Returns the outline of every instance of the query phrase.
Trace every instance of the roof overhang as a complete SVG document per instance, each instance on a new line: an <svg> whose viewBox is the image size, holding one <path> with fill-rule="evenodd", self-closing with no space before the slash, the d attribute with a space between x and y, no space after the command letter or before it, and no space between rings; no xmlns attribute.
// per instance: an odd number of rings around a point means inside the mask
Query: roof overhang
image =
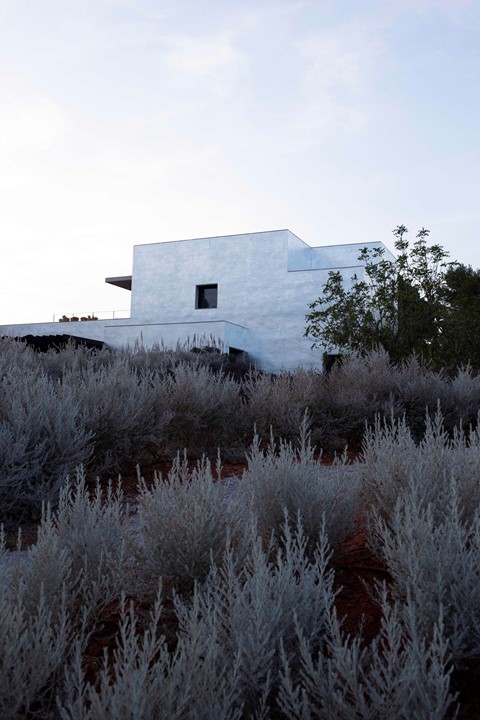
<svg viewBox="0 0 480 720"><path fill-rule="evenodd" d="M16 339L25 341L30 346L39 351L44 352L51 349L60 350L68 344L72 344L76 347L81 346L91 349L102 349L105 345L104 341L63 333L65 334L53 334L37 336L30 334L22 336L18 336Z"/></svg>
<svg viewBox="0 0 480 720"><path fill-rule="evenodd" d="M119 276L115 277L109 277L105 278L105 282L112 285L131 291L132 287L132 276Z"/></svg>

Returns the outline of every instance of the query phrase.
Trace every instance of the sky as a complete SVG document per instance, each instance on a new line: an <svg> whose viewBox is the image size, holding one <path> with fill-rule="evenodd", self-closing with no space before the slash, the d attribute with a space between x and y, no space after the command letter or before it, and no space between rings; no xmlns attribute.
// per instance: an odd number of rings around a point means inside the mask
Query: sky
<svg viewBox="0 0 480 720"><path fill-rule="evenodd" d="M288 228L312 246L381 240L393 251L392 229L405 223L412 241L420 227L431 229L430 242L442 245L454 260L480 268L480 145L480 0L59 0L0 0L0 323L42 322L64 315L128 311L130 292L105 284L105 276L130 275L134 244Z"/></svg>

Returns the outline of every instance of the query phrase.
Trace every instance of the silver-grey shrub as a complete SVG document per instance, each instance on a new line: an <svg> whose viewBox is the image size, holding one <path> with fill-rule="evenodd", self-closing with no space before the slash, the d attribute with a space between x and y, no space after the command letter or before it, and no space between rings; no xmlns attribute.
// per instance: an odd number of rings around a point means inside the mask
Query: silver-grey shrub
<svg viewBox="0 0 480 720"><path fill-rule="evenodd" d="M461 367L457 371L450 384L450 413L452 417L451 426L453 427L461 424L463 429L467 430L472 426L477 426L477 422L480 405L480 374L474 373L470 367Z"/></svg>
<svg viewBox="0 0 480 720"><path fill-rule="evenodd" d="M66 601L73 621L83 623L85 612L91 620L100 608L119 596L122 590L129 587L129 575L132 569L132 557L131 524L127 507L124 503L120 486L113 490L111 484L104 492L98 483L91 494L88 489L83 469L79 467L74 480L67 480L60 492L58 505L54 511L49 505L45 506L38 532L38 540L26 554L21 554L12 574L13 590L27 609L37 607L43 593L50 610L55 613L63 593L67 594Z"/></svg>
<svg viewBox="0 0 480 720"><path fill-rule="evenodd" d="M388 415L393 411L396 415L399 411L395 401L396 369L385 351L377 350L365 354L353 353L343 358L341 362L335 364L327 377L323 401L325 410L328 414L331 428L331 434L361 436L366 423L372 422L376 414Z"/></svg>
<svg viewBox="0 0 480 720"><path fill-rule="evenodd" d="M185 448L194 451L206 451L235 444L244 440L245 426L240 395L240 386L233 379L212 371L208 366L192 366L181 362L165 378L167 408L172 415L168 428L168 441L172 452L181 451Z"/></svg>
<svg viewBox="0 0 480 720"><path fill-rule="evenodd" d="M159 577L167 578L183 589L192 589L195 580L203 579L207 575L212 561L221 561L228 538L235 532L231 507L227 500L227 487L213 478L210 461L204 457L193 469L189 469L187 458L177 456L166 478L156 472L151 488L141 479L138 498L138 524L141 531L138 542L139 563L147 582L156 584Z"/></svg>
<svg viewBox="0 0 480 720"><path fill-rule="evenodd" d="M432 637L436 621L442 616L445 633L453 659L456 663L466 659L480 657L480 511L478 507L465 519L456 483L452 481L448 493L443 493L441 509L432 503L425 505L416 481L412 480L409 490L399 499L391 516L387 521L375 513L372 522L372 545L384 560L393 580L391 591L394 597L400 600L408 600L415 611L419 629L427 637Z"/></svg>
<svg viewBox="0 0 480 720"><path fill-rule="evenodd" d="M65 373L62 381L73 390L75 399L79 406L81 419L86 431L90 433L92 438L92 466L97 473L127 460L136 462L143 451L147 449L153 450L166 445L166 429L173 414L166 406L166 395L163 378L150 371L139 373L130 366L128 356L119 355L113 359L109 365L91 369L78 377L68 369Z"/></svg>
<svg viewBox="0 0 480 720"><path fill-rule="evenodd" d="M299 522L285 524L283 547L272 554L272 547L264 547L252 527L246 561L240 561L233 546L226 546L221 565L213 566L204 582L196 583L191 597L175 597L175 610L179 627L175 649L169 649L161 634L162 618L161 599L158 595L146 632L139 633L134 610L124 604L118 645L111 663L106 654L99 681L94 685L86 681L79 647L67 669L58 700L61 720L100 720L111 717L121 720L153 720L194 718L204 720L236 720L282 718L293 720L343 719L442 720L448 716L455 700L449 690L450 674L449 656L440 617L429 640L422 635L412 604L390 604L384 592L381 599L382 627L379 636L366 647L343 633L334 609L333 573L329 568L330 553L325 534L321 533L314 557L307 558L307 540Z"/></svg>
<svg viewBox="0 0 480 720"><path fill-rule="evenodd" d="M470 516L480 504L480 484L478 470L480 459L480 430L472 429L466 433L461 430L454 431L453 437L449 437L444 427L441 413L438 409L433 419L427 416L425 434L420 442L415 442L405 418L387 421L377 417L374 426L366 429L363 446L363 457L365 462L361 466L363 498L365 502L374 504L386 517L392 512L398 498L407 492L413 479L415 483L417 493L424 506L430 502L441 509L448 494L452 478L457 482L462 512Z"/></svg>
<svg viewBox="0 0 480 720"><path fill-rule="evenodd" d="M0 717L6 720L28 717L54 717L55 696L60 686L65 666L72 662L74 648L81 654L94 627L99 609L121 595L122 589L128 585L131 555L128 549L130 528L127 508L123 504L121 492L108 490L104 499L100 487L90 497L83 473L79 470L75 481L67 482L61 492L57 510L45 505L36 543L26 552L5 551L3 536L0 540Z"/></svg>
<svg viewBox="0 0 480 720"><path fill-rule="evenodd" d="M268 717L268 703L275 695L279 679L281 646L292 663L299 659L296 637L297 625L306 629L314 647L319 648L324 644L326 616L331 610L335 595L333 588L333 573L328 566L330 552L325 533L320 531L315 552L309 558L307 551L307 540L298 517L292 529L289 522L284 524L282 548L272 554L271 548L264 547L254 528L246 561L239 563L234 549L228 548L222 564L213 568L205 583L196 586L192 601L177 599L176 605L182 637L195 639L199 637L205 646L214 637L217 644L218 665L235 671L237 687L244 710L244 717Z"/></svg>
<svg viewBox="0 0 480 720"><path fill-rule="evenodd" d="M280 678L280 650L293 664L299 657L297 627L307 630L313 647L320 648L324 642L327 614L331 612L334 596L332 571L328 569L329 552L325 534L321 535L314 558L308 559L305 552L307 542L298 523L293 531L286 524L283 549L273 556L261 543L253 528L250 535L246 562L240 562L236 550L229 544L225 546L221 565L214 566L204 582L196 583L191 598L176 597L175 606L179 627L176 650L169 652L165 642L159 635L161 605L158 599L148 628L142 640L136 631L134 611L124 612L119 641L112 668L106 660L100 683L95 687L85 683L79 653L67 674L60 702L62 720L98 720L112 716L119 720L193 718L204 720L238 720L245 718L268 719Z"/></svg>
<svg viewBox="0 0 480 720"><path fill-rule="evenodd" d="M162 614L161 595L155 603L147 629L140 635L134 610L123 602L118 644L113 654L113 663L106 657L96 685L86 682L82 662L81 648L77 648L74 659L66 670L64 683L57 699L61 720L104 720L111 717L117 720L183 720L189 718L200 720L241 720L242 716L235 661L230 657L227 665L221 665L222 656L218 648L218 639L214 636L204 637L192 621L192 632L180 635L174 652L169 652L165 639L160 633Z"/></svg>
<svg viewBox="0 0 480 720"><path fill-rule="evenodd" d="M417 621L413 604L391 603L383 591L381 597L382 620L379 635L364 648L361 638L352 638L344 634L334 611L327 615L327 641L324 653L316 650L307 634L298 628L301 661L293 663L283 654L282 679L278 695L279 717L289 720L330 720L335 717L350 720L439 720L455 716L455 697L450 690L451 667L448 646L444 638L441 620L434 626L432 638L425 638Z"/></svg>
<svg viewBox="0 0 480 720"><path fill-rule="evenodd" d="M450 382L449 378L441 372L435 372L427 367L423 367L418 358L414 355L407 361L396 367L395 373L396 379L395 394L401 411L397 415L404 415L408 426L415 440L419 441L423 437L426 427L426 418L434 416L439 406L442 412L448 412L448 429L452 430L454 426L458 424L462 416L461 407L452 412Z"/></svg>
<svg viewBox="0 0 480 720"><path fill-rule="evenodd" d="M54 703L54 691L68 655L70 639L68 613L64 602L60 602L59 612L55 618L50 610L47 596L49 591L44 588L35 607L28 612L22 602L22 598L9 592L8 587L2 587L0 591L0 717L4 720L15 720L28 717L52 717L47 711ZM29 715L34 710L35 714Z"/></svg>
<svg viewBox="0 0 480 720"><path fill-rule="evenodd" d="M359 472L358 464L349 465L345 456L336 459L333 466L323 466L315 456L307 428L308 419L304 418L297 447L284 440L275 441L272 437L266 449L262 449L260 441L257 435L247 455L247 468L239 485L237 504L248 509L257 519L259 530L263 537L268 537L272 531L279 537L284 523L285 510L290 518L300 516L304 532L314 546L324 522L330 543L335 546L349 534L353 532L355 518L358 510Z"/></svg>
<svg viewBox="0 0 480 720"><path fill-rule="evenodd" d="M12 337L5 336L0 339L0 378L20 368L25 371L41 371L37 360L37 356L31 347L28 346L26 342L20 341Z"/></svg>
<svg viewBox="0 0 480 720"><path fill-rule="evenodd" d="M75 466L88 461L91 454L91 434L82 423L79 403L68 385L49 379L46 375L19 367L8 372L0 379L0 503L3 520L13 517L18 518L40 515L42 501L54 500L67 473L73 471Z"/></svg>
<svg viewBox="0 0 480 720"><path fill-rule="evenodd" d="M65 595L60 580L58 596L51 602L48 586L49 576L38 588L37 597L34 603L25 602L25 594L14 586L12 575L19 571L19 555L5 549L3 528L0 528L0 717L4 720L15 720L26 717L35 710L35 717L45 717L54 703L54 693L67 656L70 642L69 616ZM57 565L57 559L52 562Z"/></svg>
<svg viewBox="0 0 480 720"><path fill-rule="evenodd" d="M273 375L252 371L243 383L242 391L246 399L245 411L249 433L255 428L258 436L262 438L268 438L271 433L287 440L296 440L305 412L312 420L317 407L321 407L321 403L324 381L323 375L317 372L299 369L294 373L285 372ZM316 428L320 430L321 423L316 416ZM323 435L324 428L321 429Z"/></svg>

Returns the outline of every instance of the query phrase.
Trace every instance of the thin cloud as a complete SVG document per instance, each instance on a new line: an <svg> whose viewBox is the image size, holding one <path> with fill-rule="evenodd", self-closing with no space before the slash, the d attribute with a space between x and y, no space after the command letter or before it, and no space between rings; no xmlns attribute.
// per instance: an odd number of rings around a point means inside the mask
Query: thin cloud
<svg viewBox="0 0 480 720"><path fill-rule="evenodd" d="M227 31L221 31L213 35L196 36L183 34L163 38L163 44L165 48L164 62L169 71L174 74L176 79L188 84L195 84L199 81L217 94L225 97L235 92L238 85L246 75L248 64L246 56L238 48L233 37Z"/></svg>
<svg viewBox="0 0 480 720"><path fill-rule="evenodd" d="M386 17L394 18L400 15L407 13L419 16L423 16L434 13L443 15L455 24L462 24L466 22L471 22L471 15L470 10L475 8L475 0L404 0L398 3L392 3L391 0L380 0L380 7Z"/></svg>

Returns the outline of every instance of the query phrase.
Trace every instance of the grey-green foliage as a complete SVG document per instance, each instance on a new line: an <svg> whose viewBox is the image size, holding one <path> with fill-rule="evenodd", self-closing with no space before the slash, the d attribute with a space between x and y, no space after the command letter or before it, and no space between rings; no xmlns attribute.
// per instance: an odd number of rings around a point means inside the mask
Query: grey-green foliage
<svg viewBox="0 0 480 720"><path fill-rule="evenodd" d="M119 595L120 591L128 586L132 555L131 524L129 514L129 507L125 504L120 482L114 487L110 482L105 489L98 481L93 488L89 489L82 467L77 470L75 479L66 483L60 494L58 507L55 513L54 529L61 543L67 550L71 558L74 577L79 575L81 597L91 609L100 607Z"/></svg>
<svg viewBox="0 0 480 720"><path fill-rule="evenodd" d="M81 623L86 609L91 617L101 607L119 595L120 591L128 584L132 553L129 529L130 525L128 509L124 504L120 488L113 490L110 484L105 493L98 484L91 495L88 489L83 471L80 467L74 480L67 480L61 491L57 509L45 506L38 532L38 540L29 550L26 555L22 554L12 572L13 589L28 610L37 607L43 594L50 610L54 613L58 611L58 605L64 591L73 622Z"/></svg>
<svg viewBox="0 0 480 720"><path fill-rule="evenodd" d="M427 637L431 637L436 622L441 614L452 657L457 662L480 655L480 637L478 631L480 616L480 565L478 560L480 547L480 480L478 472L480 457L480 436L477 428L466 433L459 429L450 438L444 428L440 410L432 420L427 415L425 436L416 443L404 420L383 422L378 419L373 429L367 431L364 448L365 463L363 467L364 501L372 503L375 509L370 519L371 544L384 560L393 579L392 593L398 600L409 601L417 614L418 626Z"/></svg>
<svg viewBox="0 0 480 720"><path fill-rule="evenodd" d="M245 716L268 717L268 704L275 695L279 680L279 657L281 645L290 660L294 662L299 658L296 637L296 625L307 629L313 647L320 648L324 645L325 617L331 610L335 594L333 590L333 573L328 567L330 553L325 533L320 529L315 550L310 560L307 551L308 541L298 517L292 530L288 522L284 523L282 548L273 553L262 545L254 529L245 563L239 564L233 550L229 549L221 566L213 568L205 583L196 587L191 603L178 600L177 605L181 630L187 637L195 637L199 633L203 643L207 643L209 637L214 637L218 643L219 666L235 666L235 675Z"/></svg>
<svg viewBox="0 0 480 720"><path fill-rule="evenodd" d="M3 529L0 529L0 717L4 720L15 720L26 717L35 708L34 717L41 717L54 702L54 690L68 654L70 637L69 624L70 620L65 593L61 585L55 601L51 600L48 587L48 576L38 585L36 603L29 603L22 591L14 590L11 574L19 569L19 563L12 562L11 554L5 548Z"/></svg>
<svg viewBox="0 0 480 720"><path fill-rule="evenodd" d="M426 418L435 416L436 411L440 407L449 433L465 418L462 408L457 405L453 399L452 390L453 379L448 378L443 372L435 372L428 367L423 367L418 357L414 355L406 361L395 367L395 394L398 410L397 417L405 415L406 422L416 441L421 441L426 428ZM469 385L468 380L465 385Z"/></svg>
<svg viewBox="0 0 480 720"><path fill-rule="evenodd" d="M451 419L448 426L455 426L461 421L464 428L476 424L477 417L480 405L480 375L473 372L471 367L459 367L450 384L450 413Z"/></svg>
<svg viewBox="0 0 480 720"><path fill-rule="evenodd" d="M0 717L4 720L15 720L28 717L47 717L47 711L54 703L53 692L67 657L70 639L69 630L69 620L64 598L60 600L59 611L55 617L49 608L48 591L44 586L35 609L26 610L21 597L13 595L5 588L0 589Z"/></svg>
<svg viewBox="0 0 480 720"><path fill-rule="evenodd" d="M366 420L388 407L389 395L395 383L395 377L386 353L373 352L365 356L356 354L346 358L343 363L335 366L329 374L311 370L299 369L294 373L280 373L276 375L266 375L255 371L243 382L243 391L248 402L245 409L250 429L255 426L257 434L262 438L268 437L270 432L287 440L296 440L304 415L308 413L314 443L327 443L337 436L362 431Z"/></svg>
<svg viewBox="0 0 480 720"><path fill-rule="evenodd" d="M335 613L334 577L323 519L314 544L303 528L301 511L294 518L284 514L281 543L264 543L254 523L237 516L205 460L193 473L179 458L167 483L158 478L152 489L142 488L144 505L152 520L130 518L119 490L89 492L82 472L62 490L57 510L45 509L37 543L8 570L4 542L0 539L0 717L10 720L61 716L62 720L146 720L169 719L234 720L286 718L444 719L454 701L449 691L450 653L457 659L478 654L478 574L474 563L478 556L479 520L472 524L462 520L454 496L443 525L434 524L428 513L413 515L422 503L410 503L411 528L398 506L398 526L378 519L377 534L394 577L394 605L381 596L382 631L368 647L345 636ZM106 656L96 684L87 681L81 659L101 606L121 597L122 614L116 651ZM174 612L178 626L175 648L162 637L164 617L160 591L149 622L141 629L125 595L157 582L159 573L180 584L183 594L175 596ZM155 534L162 533L158 563L167 555L167 570L153 565ZM131 544L131 534L139 536L141 561L136 563ZM168 562L178 556L180 573L188 569L186 586L176 567L169 571ZM234 523L246 525L232 543Z"/></svg>
<svg viewBox="0 0 480 720"><path fill-rule="evenodd" d="M51 717L65 665L73 661L73 648L81 653L94 626L99 609L118 596L129 581L129 524L127 508L123 504L121 492L108 489L104 498L100 486L90 497L83 474L80 469L74 481L66 483L60 494L59 506L54 512L48 505L44 509L37 542L26 552L18 552L16 558L6 551L2 537L0 541L0 716L2 720Z"/></svg>
<svg viewBox="0 0 480 720"><path fill-rule="evenodd" d="M381 597L382 626L379 636L367 646L343 633L334 608L333 572L328 566L330 554L325 534L321 532L315 554L308 558L301 522L285 523L282 549L265 548L252 527L246 562L238 558L234 547L227 545L221 565L213 566L206 580L196 584L190 597L175 597L175 610L179 625L176 648L170 650L161 634L162 620L161 597L159 593L145 632L138 632L135 612L124 602L118 644L111 662L106 655L98 684L87 683L81 661L81 646L76 647L57 696L61 720L172 720L235 720L284 718L290 720L328 720L338 717L347 720L442 720L450 715L455 700L449 689L451 667L440 615L429 638L423 634L412 602L390 604L385 591Z"/></svg>
<svg viewBox="0 0 480 720"><path fill-rule="evenodd" d="M209 449L242 441L243 427L239 386L227 377L215 373L198 361L189 366L182 362L155 363L152 368L146 363L138 363L132 353L103 351L98 354L70 347L57 353L35 354L22 343L3 341L0 345L0 368L4 368L0 380L0 496L3 518L21 519L29 514L39 515L42 501L55 501L64 477L82 462L96 473L126 461L158 456L184 446Z"/></svg>
<svg viewBox="0 0 480 720"><path fill-rule="evenodd" d="M76 465L88 461L91 454L91 434L81 422L79 405L70 387L33 370L10 369L0 380L0 503L4 520L12 516L18 517L39 516L42 501L54 500L67 473L73 471Z"/></svg>
<svg viewBox="0 0 480 720"><path fill-rule="evenodd" d="M112 668L106 654L99 679L98 690L85 682L82 664L82 645L76 644L74 656L66 670L62 691L58 701L60 717L65 720L92 720L96 718L128 718L132 720L147 720L155 717L155 700L158 694L168 689L168 681L158 669L160 663L168 664L164 640L158 633L158 629L162 607L159 596L154 607L149 627L141 637L138 632L137 622L132 606L128 607L124 598L121 607L121 618L118 645L114 652L113 668L115 683L111 682Z"/></svg>
<svg viewBox="0 0 480 720"><path fill-rule="evenodd" d="M237 532L227 500L225 485L214 480L209 459L203 458L193 470L189 469L187 457L177 456L167 478L156 472L151 488L141 479L139 496L138 523L141 530L137 552L142 571L148 582L156 583L159 576L170 579L183 589L192 588L195 580L203 579L208 572L212 561L218 562L223 555L228 538Z"/></svg>
<svg viewBox="0 0 480 720"><path fill-rule="evenodd" d="M364 499L374 503L387 517L393 510L398 499L407 491L413 478L417 494L424 505L432 502L435 508L441 509L447 500L452 478L457 482L462 512L466 515L473 513L480 503L480 482L478 472L480 460L480 433L478 429L468 431L456 430L450 438L444 427L442 415L438 409L434 418L426 417L426 429L423 439L416 443L404 419L386 421L377 416L374 426L366 430L363 447L363 455L365 462L361 467Z"/></svg>
<svg viewBox="0 0 480 720"><path fill-rule="evenodd" d="M72 388L79 407L82 424L92 437L93 466L97 472L116 465L121 461L138 459L138 455L148 448L164 447L166 440L166 429L174 414L166 403L166 393L163 379L151 371L139 372L132 368L127 357L119 355L107 367L91 368L80 376L74 376L70 370L65 372L63 382Z"/></svg>
<svg viewBox="0 0 480 720"><path fill-rule="evenodd" d="M160 635L162 615L161 595L158 595L148 626L142 634L138 633L135 611L123 602L118 645L113 654L113 664L105 657L98 685L86 683L81 662L81 650L77 649L74 659L66 671L64 684L58 699L61 720L103 720L110 718L117 720L183 720L190 718L197 720L240 720L242 715L236 676L236 662L230 658L227 665L221 665L217 639L213 636L206 639L192 627L193 632L179 636L176 651L169 652L164 637Z"/></svg>
<svg viewBox="0 0 480 720"><path fill-rule="evenodd" d="M242 389L247 402L245 410L249 432L255 427L257 434L261 437L267 437L270 433L290 440L296 437L306 411L311 416L323 392L324 379L321 373L299 369L296 373L292 374L284 372L277 375L270 375L252 371L244 381Z"/></svg>
<svg viewBox="0 0 480 720"><path fill-rule="evenodd" d="M401 406L396 401L396 392L397 370L384 350L379 349L365 354L353 353L343 358L341 362L335 364L328 375L328 380L325 387L323 401L324 408L329 417L330 431L332 435L336 432L345 435L351 434L358 435L362 433L366 423L371 423L377 413L382 415L400 412Z"/></svg>
<svg viewBox="0 0 480 720"><path fill-rule="evenodd" d="M120 635L120 642L114 658L114 682L110 681L111 671L106 660L102 676L103 681L96 687L85 683L79 653L67 674L61 702L63 720L98 720L112 716L118 720L160 718L192 718L206 720L238 720L250 717L267 718L280 680L280 647L292 662L298 657L297 626L307 628L313 646L320 649L324 642L326 614L330 612L334 597L332 571L327 568L329 553L325 536L321 534L315 558L307 559L305 552L306 541L299 524L293 533L287 524L282 551L272 557L251 530L247 563L240 562L235 550L229 545L225 547L223 563L213 567L205 582L196 584L192 596L187 599L176 598L175 606L179 624L178 643L175 651L169 653L163 639L158 636L162 610L158 599L147 633L141 639L135 631L134 611L124 613Z"/></svg>
<svg viewBox="0 0 480 720"><path fill-rule="evenodd" d="M295 440L304 412L308 412L311 423L312 437L316 443L328 444L337 437L360 439L366 424L372 425L376 415L399 418L403 416L415 439L419 441L425 432L426 412L432 418L440 404L446 430L450 433L461 423L466 431L470 424L475 424L480 401L480 379L470 368L461 368L451 377L423 366L415 355L402 364L392 364L386 351L380 349L365 353L352 353L344 357L341 363L336 363L328 374L300 369L294 373L280 373L276 376L253 372L243 383L242 392L246 399L245 412L248 430L255 424L259 437L266 438L270 431L289 440Z"/></svg>
<svg viewBox="0 0 480 720"><path fill-rule="evenodd" d="M0 342L0 495L3 519L39 515L41 500L55 500L63 478L77 463L87 464L89 471L98 472L127 461L144 462L187 448L191 455L215 452L218 446L239 456L252 440L254 423L263 442L272 428L273 433L295 443L302 417L308 412L313 442L325 446L352 438L358 440L366 422L372 425L375 414L402 417L417 442L424 436L426 409L432 418L439 402L448 434L460 423L467 434L469 423L476 426L480 397L480 380L469 368L461 368L453 378L424 369L415 358L400 366L392 365L384 351L349 356L329 374L303 370L291 374L267 375L253 371L239 383L222 373L212 360L218 354L195 354L186 349L168 350L90 351L69 346L59 352L35 353L23 343L7 339Z"/></svg>
<svg viewBox="0 0 480 720"><path fill-rule="evenodd" d="M36 354L33 351L25 342L21 342L11 337L5 336L0 339L0 377L3 377L20 368L24 371L31 370L38 371L38 363Z"/></svg>
<svg viewBox="0 0 480 720"><path fill-rule="evenodd" d="M478 507L465 518L456 483L452 481L448 494L443 494L441 509L434 503L425 504L416 482L412 480L411 485L398 501L390 518L386 520L376 514L372 521L372 543L384 560L393 580L391 591L395 598L408 602L415 610L418 626L427 637L431 637L438 619L441 615L450 652L456 664L466 659L480 657L480 511Z"/></svg>
<svg viewBox="0 0 480 720"><path fill-rule="evenodd" d="M453 715L456 697L450 691L451 668L448 648L440 616L430 638L425 638L418 623L414 605L398 603L392 605L384 591L380 597L382 615L381 628L378 636L364 648L360 638L351 638L343 633L335 612L330 613L327 617L328 630L326 652L318 652L304 632L299 628L300 663L294 664L283 654L282 680L278 696L279 716L288 720L330 720L335 717L344 720L442 720Z"/></svg>
<svg viewBox="0 0 480 720"><path fill-rule="evenodd" d="M323 467L316 457L307 428L308 420L305 416L301 427L298 446L281 439L277 443L272 437L266 450L262 450L259 437L255 435L251 448L247 455L247 468L240 483L237 501L238 507L247 507L257 519L260 533L266 538L273 530L279 538L284 521L285 510L291 519L299 515L306 535L311 543L315 544L325 521L327 534L332 545L336 545L353 531L354 521L358 509L359 469L357 464L349 465L345 456L335 461L333 467Z"/></svg>
<svg viewBox="0 0 480 720"><path fill-rule="evenodd" d="M181 363L175 367L174 372L167 374L164 381L166 385L166 399L171 416L168 439L172 448L180 451L184 448L205 450L232 444L243 439L244 424L241 412L240 388L238 384L228 377L213 371L207 366L193 366Z"/></svg>

